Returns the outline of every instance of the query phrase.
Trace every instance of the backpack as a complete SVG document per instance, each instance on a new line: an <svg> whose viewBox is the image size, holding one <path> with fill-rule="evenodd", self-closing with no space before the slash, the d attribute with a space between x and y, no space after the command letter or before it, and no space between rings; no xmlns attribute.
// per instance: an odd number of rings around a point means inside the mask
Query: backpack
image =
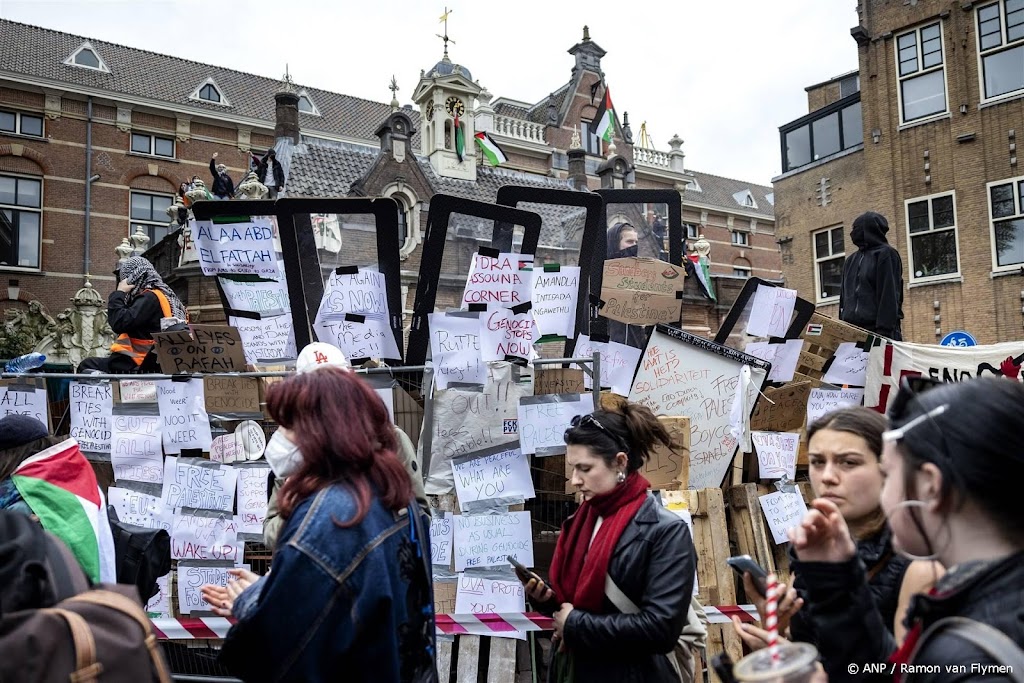
<svg viewBox="0 0 1024 683"><path fill-rule="evenodd" d="M967 618L954 616L941 619L930 626L919 639L909 660L912 665L924 644L941 632L946 632L966 640L993 658L997 664L1009 669L1004 675L1016 683L1024 683L1024 651L1010 638L1002 632L988 624ZM913 674L905 677L904 681L913 681Z"/></svg>
<svg viewBox="0 0 1024 683"><path fill-rule="evenodd" d="M169 573L171 568L170 539L168 532L163 529L152 529L119 522L114 507L109 505L108 513L115 549L116 578L118 583L133 585L138 589L141 600L144 604L158 592L157 579Z"/></svg>

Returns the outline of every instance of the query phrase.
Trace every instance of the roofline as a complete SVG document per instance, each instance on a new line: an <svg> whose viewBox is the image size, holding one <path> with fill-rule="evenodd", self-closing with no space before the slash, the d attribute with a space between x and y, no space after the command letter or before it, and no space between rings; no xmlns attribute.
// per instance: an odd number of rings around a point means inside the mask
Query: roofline
<svg viewBox="0 0 1024 683"><path fill-rule="evenodd" d="M716 205L699 202L689 201L687 193L682 193L682 203L683 207L687 206L716 211L762 220L769 220L775 222L774 212L768 216L744 210L741 206L735 210Z"/></svg>
<svg viewBox="0 0 1024 683"><path fill-rule="evenodd" d="M505 104L522 108L527 110L536 105L526 102L512 99L512 98L502 96L495 99L488 103L492 108L500 104Z"/></svg>
<svg viewBox="0 0 1024 683"><path fill-rule="evenodd" d="M805 87L805 92L809 92L816 88L836 82L840 81L853 75L859 75L859 68L852 71L842 74L821 82Z"/></svg>

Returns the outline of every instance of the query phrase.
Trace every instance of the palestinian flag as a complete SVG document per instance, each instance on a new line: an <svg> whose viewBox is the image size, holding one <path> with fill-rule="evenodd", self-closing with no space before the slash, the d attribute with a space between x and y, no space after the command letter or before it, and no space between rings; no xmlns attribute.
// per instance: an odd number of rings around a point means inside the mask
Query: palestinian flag
<svg viewBox="0 0 1024 683"><path fill-rule="evenodd" d="M456 115L454 121L455 149L459 162L463 162L465 151L464 135L463 133L458 115Z"/></svg>
<svg viewBox="0 0 1024 683"><path fill-rule="evenodd" d="M508 161L508 157L486 132L478 132L475 136L476 141L485 156L492 166L498 166Z"/></svg>
<svg viewBox="0 0 1024 683"><path fill-rule="evenodd" d="M76 441L70 438L26 459L13 473L12 480L22 497L39 519L43 527L61 539L77 558L84 571L93 582L116 582L116 574L113 539L107 516L106 504L91 465L82 454Z"/></svg>
<svg viewBox="0 0 1024 683"><path fill-rule="evenodd" d="M706 294L712 300L717 301L712 282L709 265L706 260L701 259L697 254L691 254L687 257L693 262L694 271Z"/></svg>
<svg viewBox="0 0 1024 683"><path fill-rule="evenodd" d="M606 86L604 96L599 106L596 114L591 124L592 131L597 137L609 142L611 141L615 131L616 118L610 94L610 90Z"/></svg>

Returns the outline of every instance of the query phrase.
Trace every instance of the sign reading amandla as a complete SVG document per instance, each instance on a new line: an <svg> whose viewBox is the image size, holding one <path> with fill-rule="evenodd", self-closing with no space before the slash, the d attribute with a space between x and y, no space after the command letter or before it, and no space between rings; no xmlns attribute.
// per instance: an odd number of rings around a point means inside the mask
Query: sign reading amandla
<svg viewBox="0 0 1024 683"><path fill-rule="evenodd" d="M656 259L635 257L607 260L604 265L601 294L602 306L599 314L609 319L629 324L648 325L659 323L678 323L681 313L681 293L685 283L685 272L683 268Z"/></svg>

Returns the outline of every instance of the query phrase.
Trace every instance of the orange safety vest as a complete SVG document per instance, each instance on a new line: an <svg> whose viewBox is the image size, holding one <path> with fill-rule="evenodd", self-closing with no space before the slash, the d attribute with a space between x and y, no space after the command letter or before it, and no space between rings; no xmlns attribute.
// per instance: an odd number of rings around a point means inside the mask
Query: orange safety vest
<svg viewBox="0 0 1024 683"><path fill-rule="evenodd" d="M151 339L147 340L130 337L127 333L122 333L112 344L110 353L118 353L126 355L134 361L137 366L141 366L148 353L153 349L155 342ZM172 311L170 304L166 296L161 290L144 290L154 293L158 298L164 318L171 317Z"/></svg>

